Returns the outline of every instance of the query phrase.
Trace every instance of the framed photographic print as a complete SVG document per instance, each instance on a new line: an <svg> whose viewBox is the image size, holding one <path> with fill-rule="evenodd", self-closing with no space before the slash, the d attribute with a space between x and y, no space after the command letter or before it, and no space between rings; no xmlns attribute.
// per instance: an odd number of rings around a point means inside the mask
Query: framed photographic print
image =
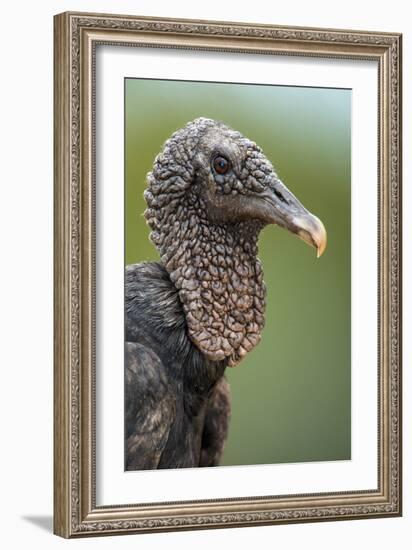
<svg viewBox="0 0 412 550"><path fill-rule="evenodd" d="M401 40L399 34L64 12L55 17L55 475L54 531L65 537L393 516L401 515Z"/></svg>

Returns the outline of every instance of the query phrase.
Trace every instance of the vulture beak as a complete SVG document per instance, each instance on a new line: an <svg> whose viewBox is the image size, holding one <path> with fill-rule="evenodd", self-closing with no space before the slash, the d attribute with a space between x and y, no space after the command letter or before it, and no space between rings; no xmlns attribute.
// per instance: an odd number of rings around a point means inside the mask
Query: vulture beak
<svg viewBox="0 0 412 550"><path fill-rule="evenodd" d="M316 249L318 258L322 255L326 247L327 241L327 234L324 226L320 219L308 211L278 178L274 178L261 194L261 196L264 200L264 205L265 217L268 222L282 227L295 234L304 241Z"/></svg>

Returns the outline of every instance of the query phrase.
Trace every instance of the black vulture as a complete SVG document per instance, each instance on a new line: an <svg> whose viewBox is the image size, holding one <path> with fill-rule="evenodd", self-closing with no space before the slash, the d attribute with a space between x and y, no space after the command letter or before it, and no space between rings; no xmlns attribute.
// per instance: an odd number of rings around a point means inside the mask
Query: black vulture
<svg viewBox="0 0 412 550"><path fill-rule="evenodd" d="M326 231L321 221L306 210L281 181L258 145L221 122L205 118L197 118L173 134L166 142L147 177L145 218L151 230L150 238L160 253L160 262L145 262L126 266L125 287L125 468L130 470L214 466L219 464L227 434L230 412L229 386L224 375L226 367L236 365L259 342L264 324L265 288L261 264L257 256L259 232L269 223L285 228L316 248L319 257L326 247Z"/></svg>

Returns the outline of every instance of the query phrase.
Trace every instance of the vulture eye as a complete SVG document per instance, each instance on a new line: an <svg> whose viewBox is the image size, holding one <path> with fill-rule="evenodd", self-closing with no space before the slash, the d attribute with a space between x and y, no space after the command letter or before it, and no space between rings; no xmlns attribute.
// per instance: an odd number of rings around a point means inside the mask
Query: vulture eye
<svg viewBox="0 0 412 550"><path fill-rule="evenodd" d="M224 175L225 174L229 171L230 167L230 161L224 157L222 156L216 156L213 161L213 167L216 172L216 173Z"/></svg>

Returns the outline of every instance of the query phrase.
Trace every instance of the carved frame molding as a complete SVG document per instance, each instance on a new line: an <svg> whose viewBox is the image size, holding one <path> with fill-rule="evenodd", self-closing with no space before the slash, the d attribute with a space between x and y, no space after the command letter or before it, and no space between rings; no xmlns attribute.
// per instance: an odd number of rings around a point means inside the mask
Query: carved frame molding
<svg viewBox="0 0 412 550"><path fill-rule="evenodd" d="M54 212L55 251L54 450L54 532L64 537L260 525L280 523L395 516L401 515L401 40L401 34L325 29L299 28L224 22L181 20L99 14L63 13L55 17L54 48L55 67ZM378 319L379 331L378 368L379 386L378 490L304 495L242 498L117 506L96 506L94 423L94 326L95 306L94 283L95 264L94 201L95 190L94 165L94 70L95 48L97 44L108 44L232 52L247 54L292 55L376 60L378 64L379 135L378 140L379 164L378 251L379 304Z"/></svg>

